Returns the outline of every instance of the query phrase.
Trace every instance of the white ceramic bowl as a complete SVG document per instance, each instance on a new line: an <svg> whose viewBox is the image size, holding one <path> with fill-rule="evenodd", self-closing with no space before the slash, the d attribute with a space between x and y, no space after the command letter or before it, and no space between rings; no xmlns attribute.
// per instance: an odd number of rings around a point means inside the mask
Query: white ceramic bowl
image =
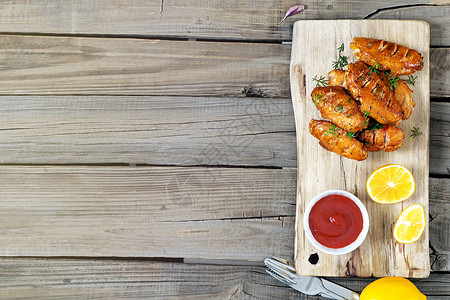
<svg viewBox="0 0 450 300"><path fill-rule="evenodd" d="M354 250L360 246L364 240L367 235L369 227L369 219L367 211L365 207L361 201L357 197L350 193L346 191L340 190L329 190L319 194L313 198L307 206L304 215L303 221L304 229L306 236L315 248L325 253L335 255L339 255L346 254ZM312 208L314 204L324 197L333 194L342 195L347 197L351 199L359 208L362 214L363 220L363 228L361 232L357 238L354 242L344 247L340 248L330 248L323 245L316 241L310 229L309 224L309 216Z"/></svg>

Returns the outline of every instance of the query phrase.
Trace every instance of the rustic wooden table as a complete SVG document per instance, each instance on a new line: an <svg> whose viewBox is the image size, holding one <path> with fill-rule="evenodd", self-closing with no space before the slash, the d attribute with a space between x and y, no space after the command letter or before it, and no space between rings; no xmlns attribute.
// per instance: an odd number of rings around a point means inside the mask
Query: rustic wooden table
<svg viewBox="0 0 450 300"><path fill-rule="evenodd" d="M431 27L430 241L431 277L412 280L429 299L450 299L449 237L450 121L450 34L450 7L448 1L333 1L305 0L306 10L278 25L287 8L296 3L284 0L189 1L107 0L13 0L3 2L0 12L0 74L1 78L0 115L0 298L65 299L81 298L110 299L126 298L239 299L319 299L303 296L264 274L263 258L274 255L292 260L294 252L296 169L295 129L289 86L289 64L293 21L307 19L418 19L428 21ZM360 292L373 278L333 278L332 280Z"/></svg>

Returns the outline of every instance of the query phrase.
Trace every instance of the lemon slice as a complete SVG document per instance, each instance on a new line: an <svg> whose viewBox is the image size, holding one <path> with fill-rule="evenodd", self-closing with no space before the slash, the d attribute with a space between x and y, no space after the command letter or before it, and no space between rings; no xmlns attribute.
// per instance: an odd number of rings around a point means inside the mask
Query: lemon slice
<svg viewBox="0 0 450 300"><path fill-rule="evenodd" d="M412 243L418 240L422 234L425 228L425 215L423 207L419 204L413 204L402 211L394 227L393 234L395 239L400 243L405 244Z"/></svg>
<svg viewBox="0 0 450 300"><path fill-rule="evenodd" d="M367 192L372 200L376 202L385 204L401 202L409 198L415 192L415 182L412 174L406 167L396 164L390 164L376 169L369 177L366 183Z"/></svg>

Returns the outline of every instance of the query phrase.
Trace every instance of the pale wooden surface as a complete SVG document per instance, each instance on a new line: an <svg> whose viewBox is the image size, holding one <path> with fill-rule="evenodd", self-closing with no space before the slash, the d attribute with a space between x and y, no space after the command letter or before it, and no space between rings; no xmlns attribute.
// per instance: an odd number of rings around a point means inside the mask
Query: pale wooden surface
<svg viewBox="0 0 450 300"><path fill-rule="evenodd" d="M428 159L417 160L418 157L428 158L429 154L429 81L428 74L429 44L429 27L425 22L365 20L361 21L299 21L295 22L291 63L291 88L297 134L297 144L298 164L296 242L295 259L297 272L303 275L339 276L352 275L365 277L376 276L428 277L429 271L428 229L425 231L420 240L411 245L401 246L392 237L391 228L404 208L415 203L421 204L428 216ZM336 49L343 43L345 48L344 53L350 62L356 61L349 49L349 45L355 36L377 38L396 42L419 51L424 56L424 69L417 73L417 82L412 88L416 106L410 118L398 126L408 133L417 125L425 134L413 140L408 134L401 148L397 151L386 153L369 153L368 158L361 162L341 157L320 147L316 138L309 134L308 127L310 119L322 119L319 112L310 99L311 92L316 85L311 79L315 76L326 75L331 69L331 63L337 57ZM316 265L308 264L310 255L318 252L306 238L303 228L303 213L310 200L323 191L335 189L346 190L357 196L365 205L369 214L370 226L368 235L362 245L356 250L346 255L335 256L321 253L321 258ZM397 205L381 205L372 201L367 194L365 184L368 176L377 168L394 162L406 166L414 174L416 185L413 197Z"/></svg>
<svg viewBox="0 0 450 300"><path fill-rule="evenodd" d="M277 26L286 9L294 3L285 0L239 1L228 3L221 1L86 1L14 0L2 3L0 23L1 94L0 167L5 172L24 164L24 173L2 174L15 190L8 203L19 218L7 226L34 226L33 232L39 231L39 224L27 224L27 218L43 221L42 229L49 229L51 221L69 219L68 212L86 219L94 226L106 226L91 229L98 235L85 242L80 234L89 231L75 221L43 233L54 247L38 245L36 237L24 236L32 242L20 249L9 249L27 256L40 250L47 258L8 257L0 260L0 273L5 284L0 290L0 298L76 299L89 297L97 299L138 298L210 299L320 299L301 295L270 278L261 267L246 267L247 263L260 265L263 257L275 254L293 260L294 217L288 213L295 203L296 160L292 107L290 103L289 76L290 45L277 44L292 40L292 24L299 19L348 19L375 18L382 13L388 18L419 18L431 23L431 45L430 60L431 96L431 114L430 173L430 196L430 236L432 269L442 273L432 273L430 278L413 281L431 299L446 299L450 294L449 280L448 205L449 146L448 99L449 63L447 6L429 6L436 4L443 5L446 1L369 2L365 1L305 1L306 10ZM210 211L225 218L211 221L212 226L199 225L200 220L180 226L199 241L205 230L216 232L227 222L229 231L236 234L243 252L256 260L219 260L232 252L224 242L218 242L222 250L214 249L214 243L201 242L214 250L207 260L197 255L208 251L191 245L189 239L168 242L177 249L164 253L164 257L177 255L190 261L235 264L239 266L195 265L149 262L141 258L106 259L105 252L127 253L116 246L120 243L137 253L138 243L120 241L126 231L137 235L139 229L149 233L156 228L130 228L135 222L128 217L139 208L140 215L155 216L148 210L169 201L164 196L169 182L161 183L161 168L153 174L146 164L157 165L175 175L199 174L199 166L210 166L212 173L230 172L223 180L226 187L246 185L237 190L224 190L220 181L210 185L222 192L209 203L206 199L212 192L186 182L183 195L199 195L198 210L187 210L190 216L204 217ZM128 175L136 179L143 171L154 189L146 190L145 181L137 181L147 199L143 200L125 188L119 192L121 178ZM66 260L47 255L57 252L64 256L67 239L77 247L69 251L84 253L97 246L96 255L86 260L78 256ZM360 292L372 279L335 278L338 282ZM242 90L251 84L257 88L257 93L267 98L244 98ZM158 218L171 220L171 213L180 216L183 212L170 205ZM130 164L139 164L120 174L108 170ZM107 219L117 219L121 228L113 232L106 228L112 221ZM253 187L255 179L267 184L263 192ZM148 258L162 252L159 246L143 254ZM77 233L74 239L62 234L72 230ZM281 234L272 236L266 234L270 227ZM27 198L18 199L22 190L28 191ZM171 277L165 282L159 280L161 273ZM33 205L33 210L21 207L21 203ZM116 245L110 252L105 241ZM59 203L57 193L67 197ZM275 106L276 113L264 110ZM67 184L70 177L80 179ZM251 245L265 245L257 250ZM157 274L152 281L147 274ZM116 196L104 189L117 191ZM51 182L66 184L50 186ZM196 225L201 231L191 231ZM96 214L88 215L89 208Z"/></svg>

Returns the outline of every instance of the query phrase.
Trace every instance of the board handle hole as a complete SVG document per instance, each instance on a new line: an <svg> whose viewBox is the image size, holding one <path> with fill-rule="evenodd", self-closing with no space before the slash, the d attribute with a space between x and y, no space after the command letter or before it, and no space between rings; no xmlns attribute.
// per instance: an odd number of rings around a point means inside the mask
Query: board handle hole
<svg viewBox="0 0 450 300"><path fill-rule="evenodd" d="M311 254L308 260L309 262L310 263L314 265L318 263L319 259L319 257L317 253L313 253L315 254Z"/></svg>

